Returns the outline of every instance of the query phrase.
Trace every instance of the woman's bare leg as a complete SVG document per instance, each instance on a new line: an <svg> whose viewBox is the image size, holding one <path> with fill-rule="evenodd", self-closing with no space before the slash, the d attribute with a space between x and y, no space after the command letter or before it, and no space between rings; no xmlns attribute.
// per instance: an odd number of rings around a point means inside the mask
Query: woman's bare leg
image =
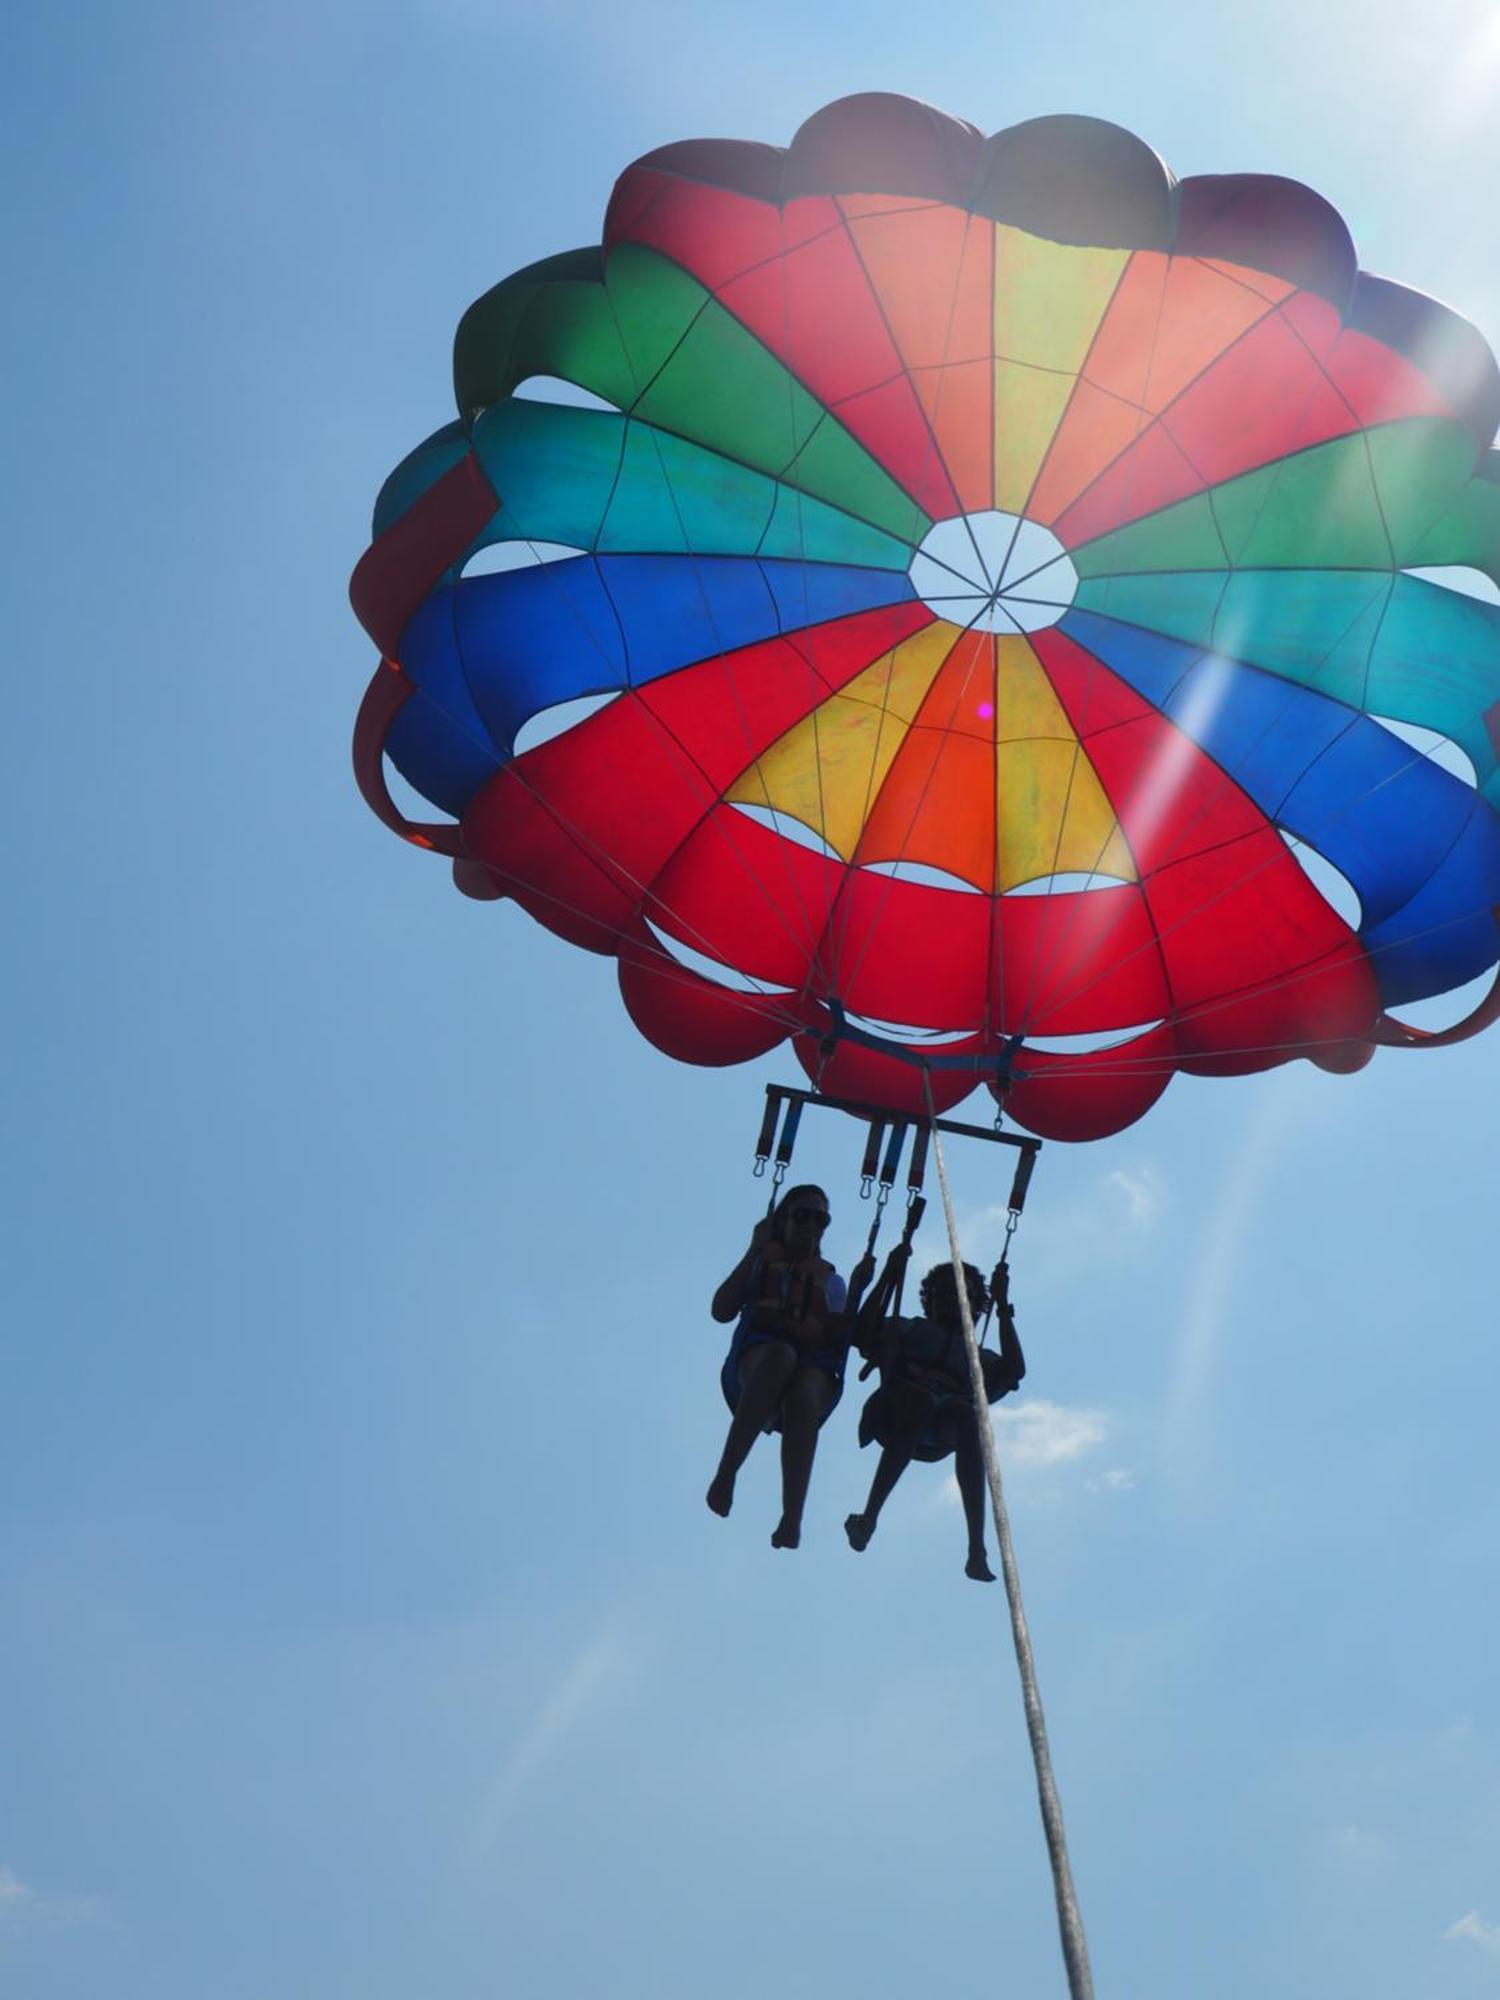
<svg viewBox="0 0 1500 2000"><path fill-rule="evenodd" d="M765 1425L780 1404L797 1366L796 1350L785 1341L763 1341L744 1349L739 1364L741 1390L716 1472L707 1494L707 1504L714 1513L727 1517L732 1506L736 1476Z"/></svg>
<svg viewBox="0 0 1500 2000"><path fill-rule="evenodd" d="M791 1377L782 1400L782 1517L772 1537L773 1547L794 1549L799 1545L803 1511L821 1424L831 1408L837 1386L826 1370L800 1366Z"/></svg>

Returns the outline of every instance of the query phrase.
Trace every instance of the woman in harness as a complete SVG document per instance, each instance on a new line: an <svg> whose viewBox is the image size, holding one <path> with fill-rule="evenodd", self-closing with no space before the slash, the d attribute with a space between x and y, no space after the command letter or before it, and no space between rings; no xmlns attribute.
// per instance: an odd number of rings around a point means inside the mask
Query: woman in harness
<svg viewBox="0 0 1500 2000"><path fill-rule="evenodd" d="M973 1580L993 1582L984 1537L984 1469L957 1290L951 1264L937 1265L922 1280L920 1318L886 1317L910 1249L904 1242L891 1252L881 1282L860 1314L853 1336L858 1347L881 1368L882 1384L868 1399L860 1417L860 1444L878 1443L882 1449L864 1511L847 1516L845 1529L851 1548L863 1552L875 1532L881 1510L912 1459L934 1462L953 1455L969 1543L964 1573ZM964 1265L971 1316L976 1322L991 1300L999 1319L999 1352L981 1351L987 1399L991 1404L1018 1387L1026 1368L1008 1295L1008 1267L1002 1258L987 1288L977 1268Z"/></svg>
<svg viewBox="0 0 1500 2000"><path fill-rule="evenodd" d="M850 1339L845 1282L820 1251L830 1216L827 1195L817 1186L805 1185L788 1190L771 1214L757 1224L747 1250L714 1294L710 1312L717 1323L737 1322L721 1374L721 1387L733 1414L719 1464L706 1496L711 1511L727 1517L733 1502L736 1476L762 1431L782 1430L782 1516L771 1539L775 1548L795 1549L799 1545L802 1515L820 1427L840 1399ZM868 1257L854 1272L856 1295L874 1272Z"/></svg>

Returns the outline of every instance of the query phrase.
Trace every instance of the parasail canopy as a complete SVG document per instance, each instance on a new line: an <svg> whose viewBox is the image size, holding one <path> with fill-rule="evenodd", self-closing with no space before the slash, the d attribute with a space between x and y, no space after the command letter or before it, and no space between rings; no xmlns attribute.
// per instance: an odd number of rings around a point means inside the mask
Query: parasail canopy
<svg viewBox="0 0 1500 2000"><path fill-rule="evenodd" d="M387 480L351 594L383 656L361 714L355 758L371 804L407 836L452 856L461 888L514 900L563 938L615 958L626 1007L654 1044L689 1062L733 1063L788 1041L820 1088L899 1109L945 1108L986 1081L1033 1131L1086 1139L1140 1117L1178 1070L1228 1076L1302 1056L1356 1069L1380 1042L1416 1042L1399 1009L1474 980L1500 959L1500 371L1479 333L1433 300L1363 272L1337 212L1300 184L1261 174L1176 179L1140 139L1091 118L1045 117L987 137L908 99L866 95L821 110L788 147L689 141L645 156L617 182L600 246L551 258L499 283L464 314L454 352L458 413ZM381 753L444 817L413 825L390 801Z"/></svg>

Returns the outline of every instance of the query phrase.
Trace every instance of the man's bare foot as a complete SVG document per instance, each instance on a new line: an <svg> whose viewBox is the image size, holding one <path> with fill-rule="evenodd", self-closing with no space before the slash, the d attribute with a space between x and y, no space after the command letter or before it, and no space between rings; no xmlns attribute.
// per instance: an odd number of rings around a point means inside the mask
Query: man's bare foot
<svg viewBox="0 0 1500 2000"><path fill-rule="evenodd" d="M989 1566L985 1552L981 1550L970 1554L965 1567L965 1575L973 1580L984 1582L992 1582L996 1580Z"/></svg>
<svg viewBox="0 0 1500 2000"><path fill-rule="evenodd" d="M771 1536L771 1543L774 1548L796 1550L800 1544L800 1524L794 1526L788 1525L784 1517Z"/></svg>
<svg viewBox="0 0 1500 2000"><path fill-rule="evenodd" d="M853 1513L846 1517L844 1525L846 1536L852 1549L858 1552L865 1551L875 1530L875 1525L865 1514Z"/></svg>
<svg viewBox="0 0 1500 2000"><path fill-rule="evenodd" d="M727 1518L730 1514L734 1495L734 1475L721 1472L716 1474L707 1491L706 1499L708 1507L718 1516Z"/></svg>

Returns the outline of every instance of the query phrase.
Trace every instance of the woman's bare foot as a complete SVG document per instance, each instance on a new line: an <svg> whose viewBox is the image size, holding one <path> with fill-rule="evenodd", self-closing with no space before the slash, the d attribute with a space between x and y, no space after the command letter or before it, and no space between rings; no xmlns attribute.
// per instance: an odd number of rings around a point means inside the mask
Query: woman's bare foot
<svg viewBox="0 0 1500 2000"><path fill-rule="evenodd" d="M970 1554L965 1567L965 1575L973 1580L984 1582L992 1582L996 1580L988 1564L986 1553L981 1549Z"/></svg>
<svg viewBox="0 0 1500 2000"><path fill-rule="evenodd" d="M796 1550L800 1544L800 1524L789 1526L784 1517L771 1536L771 1543L774 1548Z"/></svg>
<svg viewBox="0 0 1500 2000"><path fill-rule="evenodd" d="M875 1530L875 1524L865 1514L853 1513L846 1517L844 1525L846 1536L852 1549L859 1553L865 1550Z"/></svg>
<svg viewBox="0 0 1500 2000"><path fill-rule="evenodd" d="M734 1494L734 1476L721 1471L716 1474L707 1491L706 1500L708 1507L718 1516L727 1518L731 1511Z"/></svg>

